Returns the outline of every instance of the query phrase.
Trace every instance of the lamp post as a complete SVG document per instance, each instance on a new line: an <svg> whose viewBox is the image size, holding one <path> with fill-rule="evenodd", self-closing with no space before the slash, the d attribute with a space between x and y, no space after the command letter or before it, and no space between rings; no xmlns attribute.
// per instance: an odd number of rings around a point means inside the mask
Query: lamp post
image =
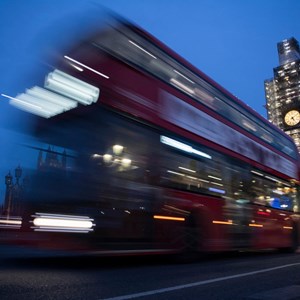
<svg viewBox="0 0 300 300"><path fill-rule="evenodd" d="M16 184L17 185L19 185L19 180L22 175L22 170L20 166L18 166L15 170Z"/></svg>
<svg viewBox="0 0 300 300"><path fill-rule="evenodd" d="M12 178L13 180L11 173L10 175L10 171L5 177L6 191L4 207L4 213L8 216L10 215L11 205L11 196L13 183Z"/></svg>

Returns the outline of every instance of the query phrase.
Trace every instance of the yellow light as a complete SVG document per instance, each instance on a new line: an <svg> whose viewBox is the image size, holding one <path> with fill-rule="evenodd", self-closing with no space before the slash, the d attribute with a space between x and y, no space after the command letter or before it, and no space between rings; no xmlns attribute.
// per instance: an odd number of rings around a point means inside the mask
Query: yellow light
<svg viewBox="0 0 300 300"><path fill-rule="evenodd" d="M233 224L232 220L224 221L213 220L212 223L214 224L229 225L233 225Z"/></svg>
<svg viewBox="0 0 300 300"><path fill-rule="evenodd" d="M294 227L287 226L283 226L283 229L287 229L292 230L293 228Z"/></svg>
<svg viewBox="0 0 300 300"><path fill-rule="evenodd" d="M113 153L116 155L121 155L121 154L123 151L124 147L121 145L115 145L111 148L113 149Z"/></svg>
<svg viewBox="0 0 300 300"><path fill-rule="evenodd" d="M112 160L112 155L108 154L104 154L103 157L103 161L106 163L110 163Z"/></svg>
<svg viewBox="0 0 300 300"><path fill-rule="evenodd" d="M260 228L264 226L261 224L260 224L251 223L247 225L250 227L259 227Z"/></svg>
<svg viewBox="0 0 300 300"><path fill-rule="evenodd" d="M123 158L121 162L122 166L126 168L128 168L131 164L131 160L126 158Z"/></svg>
<svg viewBox="0 0 300 300"><path fill-rule="evenodd" d="M160 215L154 215L153 218L155 219L166 220L181 221L185 221L185 218L181 217L175 217Z"/></svg>

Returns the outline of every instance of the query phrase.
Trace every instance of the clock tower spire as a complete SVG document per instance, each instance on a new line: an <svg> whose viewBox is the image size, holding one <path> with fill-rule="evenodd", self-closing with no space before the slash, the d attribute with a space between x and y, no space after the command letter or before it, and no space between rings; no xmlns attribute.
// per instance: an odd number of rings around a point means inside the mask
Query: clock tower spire
<svg viewBox="0 0 300 300"><path fill-rule="evenodd" d="M299 86L300 78L300 50L298 41L292 37L292 38L283 40L277 44L278 55L279 57L279 66L273 69L274 77L268 80L265 80L264 87L265 85L266 104L267 112L269 121L276 125L283 130L294 139L294 140L300 153L300 84Z"/></svg>

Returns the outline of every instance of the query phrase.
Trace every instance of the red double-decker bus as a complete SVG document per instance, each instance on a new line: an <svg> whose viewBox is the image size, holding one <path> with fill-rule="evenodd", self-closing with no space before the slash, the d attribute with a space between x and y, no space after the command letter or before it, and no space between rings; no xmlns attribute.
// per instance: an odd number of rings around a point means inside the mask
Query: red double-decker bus
<svg viewBox="0 0 300 300"><path fill-rule="evenodd" d="M276 248L294 250L299 243L299 194L298 175L299 155L292 140L250 108L147 32L128 22L115 19L99 32L93 34L62 54L47 75L43 84L32 87L10 100L12 104L37 116L34 134L40 145L32 147L38 160L38 166L31 178L31 185L22 201L23 207L22 220L18 219L17 240L57 248L107 254L191 253L240 249L255 249Z"/></svg>

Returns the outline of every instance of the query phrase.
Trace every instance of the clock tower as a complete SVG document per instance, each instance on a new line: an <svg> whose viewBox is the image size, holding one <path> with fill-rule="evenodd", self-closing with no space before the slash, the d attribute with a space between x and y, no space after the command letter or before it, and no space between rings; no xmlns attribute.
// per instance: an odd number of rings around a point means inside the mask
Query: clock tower
<svg viewBox="0 0 300 300"><path fill-rule="evenodd" d="M299 110L295 109L292 109L288 111L284 114L284 122L286 126L284 127L291 127L298 126L300 121L300 114Z"/></svg>
<svg viewBox="0 0 300 300"><path fill-rule="evenodd" d="M283 130L294 139L294 140L300 153L300 71L300 50L298 41L294 38L290 38L278 43L277 47L279 58L279 66L273 69L274 77L268 80L265 80L264 87L265 85L266 105L269 122L271 122Z"/></svg>

